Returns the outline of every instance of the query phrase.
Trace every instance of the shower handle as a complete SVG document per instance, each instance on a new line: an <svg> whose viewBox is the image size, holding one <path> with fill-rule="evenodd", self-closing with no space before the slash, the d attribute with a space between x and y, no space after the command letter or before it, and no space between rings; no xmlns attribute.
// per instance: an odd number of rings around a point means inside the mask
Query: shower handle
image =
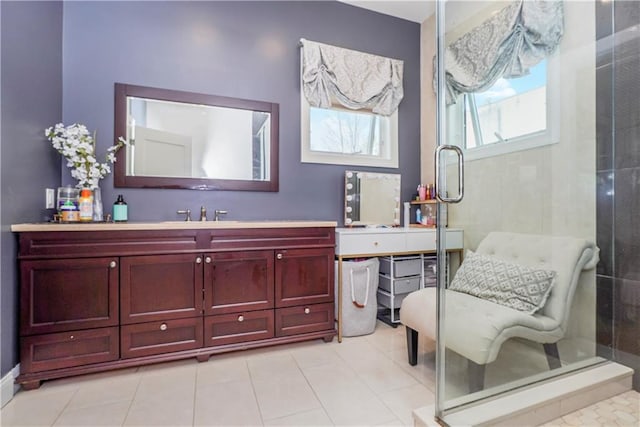
<svg viewBox="0 0 640 427"><path fill-rule="evenodd" d="M444 182L445 177L441 180L440 174L442 170L441 163L441 153L444 151L452 151L456 153L458 166L458 195L455 197L447 197L445 193L444 195L441 193L442 189L442 185L436 185L436 198L439 202L448 203L459 203L464 198L464 170L463 153L459 146L452 145L439 145L435 151L435 166L436 182L439 183Z"/></svg>

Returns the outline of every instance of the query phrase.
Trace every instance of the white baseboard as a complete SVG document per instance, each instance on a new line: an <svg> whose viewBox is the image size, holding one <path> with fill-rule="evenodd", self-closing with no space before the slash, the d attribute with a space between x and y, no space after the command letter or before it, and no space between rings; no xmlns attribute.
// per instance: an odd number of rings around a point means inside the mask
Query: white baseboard
<svg viewBox="0 0 640 427"><path fill-rule="evenodd" d="M4 407L13 397L18 390L20 386L17 384L15 384L15 380L18 376L20 371L20 365L18 364L8 373L1 379L0 384L0 407Z"/></svg>

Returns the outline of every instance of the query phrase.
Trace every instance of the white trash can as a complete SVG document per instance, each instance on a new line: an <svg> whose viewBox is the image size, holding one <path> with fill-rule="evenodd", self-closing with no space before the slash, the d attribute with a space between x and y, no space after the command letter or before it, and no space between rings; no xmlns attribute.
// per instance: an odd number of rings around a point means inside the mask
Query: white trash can
<svg viewBox="0 0 640 427"><path fill-rule="evenodd" d="M377 296L379 265L378 258L371 258L363 261L343 261L342 274L342 334L347 337L371 334L375 330L377 311ZM336 301L338 297L338 264L336 261L335 271ZM338 308L336 303L336 318Z"/></svg>

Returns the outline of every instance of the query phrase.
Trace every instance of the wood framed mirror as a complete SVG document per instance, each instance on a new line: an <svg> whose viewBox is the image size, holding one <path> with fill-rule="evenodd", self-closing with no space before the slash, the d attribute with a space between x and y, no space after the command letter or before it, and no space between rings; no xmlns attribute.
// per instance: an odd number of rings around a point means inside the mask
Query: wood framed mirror
<svg viewBox="0 0 640 427"><path fill-rule="evenodd" d="M279 104L273 103L233 98L204 94L115 83L115 137L124 136L130 144L118 152L114 173L114 187L257 191L278 192L278 164Z"/></svg>

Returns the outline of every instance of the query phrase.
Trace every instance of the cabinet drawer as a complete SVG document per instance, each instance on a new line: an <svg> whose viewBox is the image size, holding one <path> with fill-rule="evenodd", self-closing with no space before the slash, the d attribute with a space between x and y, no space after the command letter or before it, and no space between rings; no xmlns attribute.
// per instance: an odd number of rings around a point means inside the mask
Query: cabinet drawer
<svg viewBox="0 0 640 427"><path fill-rule="evenodd" d="M64 368L117 360L119 355L119 346L118 327L111 327L65 333L55 333L43 335L38 335L21 338L21 361L20 365L22 373L29 373Z"/></svg>
<svg viewBox="0 0 640 427"><path fill-rule="evenodd" d="M118 325L118 258L108 258L67 259L24 261L20 262L21 270L21 335L31 335L114 326Z"/></svg>
<svg viewBox="0 0 640 427"><path fill-rule="evenodd" d="M152 322L139 324L122 326L121 331L122 358L129 358L194 349L202 346L203 338L203 328L202 317Z"/></svg>
<svg viewBox="0 0 640 427"><path fill-rule="evenodd" d="M274 337L274 317L273 310L261 310L239 313L209 316L204 319L205 346L213 346L244 342L272 338Z"/></svg>
<svg viewBox="0 0 640 427"><path fill-rule="evenodd" d="M393 279L387 276L381 275L379 277L379 288L384 290L390 293L397 294L402 294L412 292L418 290L420 286L420 276L408 277Z"/></svg>
<svg viewBox="0 0 640 427"><path fill-rule="evenodd" d="M380 273L394 277L404 277L418 275L422 275L422 261L420 257L394 257L393 259L390 257L382 257L380 260Z"/></svg>
<svg viewBox="0 0 640 427"><path fill-rule="evenodd" d="M395 309L401 308L402 301L409 293L401 294L397 294L395 295L384 291L380 289L377 292L377 300L379 305L383 306L388 308Z"/></svg>
<svg viewBox="0 0 640 427"><path fill-rule="evenodd" d="M287 336L311 332L334 329L334 303L328 303L326 304L317 304L276 309L275 315L276 337Z"/></svg>

